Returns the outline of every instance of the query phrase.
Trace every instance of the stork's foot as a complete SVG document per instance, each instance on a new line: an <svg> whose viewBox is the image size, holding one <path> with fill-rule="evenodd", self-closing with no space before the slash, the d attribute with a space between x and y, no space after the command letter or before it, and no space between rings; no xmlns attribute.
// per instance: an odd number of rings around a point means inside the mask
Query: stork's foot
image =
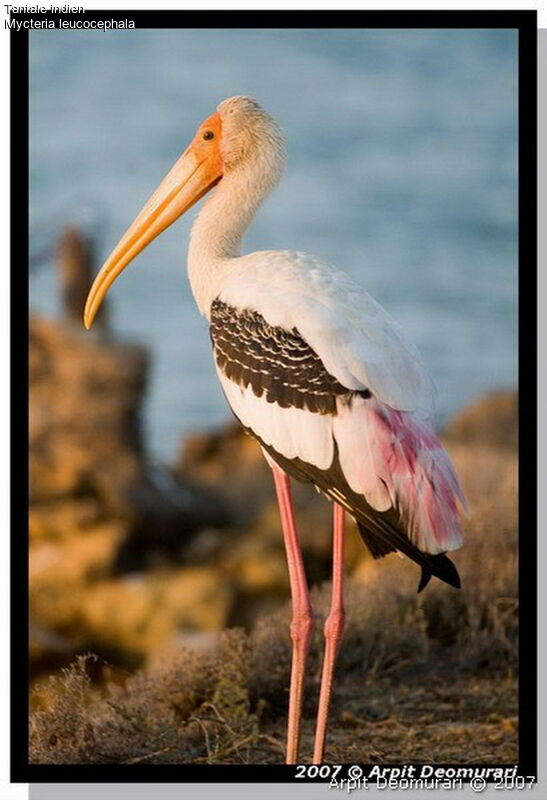
<svg viewBox="0 0 547 800"><path fill-rule="evenodd" d="M291 636L293 643L292 663L290 689L286 764L294 764L298 762L300 731L306 665L313 632L313 614L310 602L297 609L295 606L295 612L291 625Z"/></svg>

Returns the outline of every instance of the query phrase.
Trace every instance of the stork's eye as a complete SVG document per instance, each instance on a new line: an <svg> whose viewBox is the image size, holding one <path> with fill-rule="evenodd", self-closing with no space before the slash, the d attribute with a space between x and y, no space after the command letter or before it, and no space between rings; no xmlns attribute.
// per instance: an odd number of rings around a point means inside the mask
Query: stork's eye
<svg viewBox="0 0 547 800"><path fill-rule="evenodd" d="M210 130L208 130L204 132L203 137L204 140L210 140L214 138L214 132Z"/></svg>

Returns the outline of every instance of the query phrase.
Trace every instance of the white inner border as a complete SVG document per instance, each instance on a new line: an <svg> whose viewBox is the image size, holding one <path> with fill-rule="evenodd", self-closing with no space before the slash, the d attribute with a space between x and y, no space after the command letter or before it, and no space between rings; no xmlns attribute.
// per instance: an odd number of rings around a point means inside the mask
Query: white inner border
<svg viewBox="0 0 547 800"><path fill-rule="evenodd" d="M0 638L2 657L0 662L0 800L22 800L29 797L27 785L9 783L10 730L9 725L9 584L9 444L10 440L8 383L9 379L9 218L9 80L9 31L5 29L6 11L3 3L0 7L0 106L2 110L0 128L0 151L3 157L0 174L1 198L0 215L1 235L0 302L0 374L3 378L0 394L0 508L1 527L0 584ZM547 27L547 0L532 2L525 0L483 0L479 3L459 0L430 2L414 2L407 0L378 1L369 3L346 0L344 10L538 10L538 27ZM125 796L147 799L151 796L162 798L200 795L255 796L257 792L274 796L284 788L260 786L153 785L145 786L132 785ZM299 8L304 10L333 9L333 2L265 0L255 3L220 0L193 0L187 4L171 0L162 0L161 9L171 10L210 9L279 10ZM540 154L539 168L541 189L539 203L540 241L539 264L545 264L546 244L541 222L546 218L545 188L547 184L545 151L546 115L547 31L542 31L540 37ZM539 395L540 425L539 491L540 503L539 568L541 577L546 562L547 540L543 534L547 528L547 501L545 491L541 491L547 481L547 446L546 429L547 388L544 373L540 373L540 391ZM545 610L547 605L547 584L540 579L539 614L540 679L547 674L547 631ZM135 0L71 0L71 4L83 5L85 9L153 9L155 3ZM546 280L540 269L539 300L540 365L547 362ZM539 754L547 752L547 696L545 680L540 681L540 695ZM43 797L68 798L80 797L85 800L81 786L39 787ZM535 796L547 796L547 774L544 760L539 757L539 783L534 792ZM324 793L317 784L291 789L291 796L316 797ZM123 784L112 788L113 796L103 784L98 790L105 799L112 796L123 797ZM430 799L431 793L409 792L406 797ZM367 797L390 797L392 793L369 791ZM481 796L491 798L500 794L489 787ZM52 5L44 0L28 0L27 4ZM469 790L456 796L472 797L476 796Z"/></svg>

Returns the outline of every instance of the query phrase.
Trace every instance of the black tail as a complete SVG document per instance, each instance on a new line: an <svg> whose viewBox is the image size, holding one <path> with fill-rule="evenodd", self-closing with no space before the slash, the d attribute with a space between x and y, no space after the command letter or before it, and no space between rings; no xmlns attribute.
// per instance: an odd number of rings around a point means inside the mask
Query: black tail
<svg viewBox="0 0 547 800"><path fill-rule="evenodd" d="M365 544L375 559L380 558L387 554L398 550L406 555L418 564L422 570L421 577L417 590L419 594L428 584L432 576L434 576L456 588L460 588L461 584L458 572L452 561L444 554L434 555L423 553L385 519L377 517L373 520L368 520L366 526L362 521L357 522L360 534Z"/></svg>
<svg viewBox="0 0 547 800"><path fill-rule="evenodd" d="M427 565L422 564L422 572L417 592L420 593L427 585L430 579L433 575L448 584L456 588L461 588L460 578L456 568L452 561L444 554L439 555L425 555L428 560Z"/></svg>

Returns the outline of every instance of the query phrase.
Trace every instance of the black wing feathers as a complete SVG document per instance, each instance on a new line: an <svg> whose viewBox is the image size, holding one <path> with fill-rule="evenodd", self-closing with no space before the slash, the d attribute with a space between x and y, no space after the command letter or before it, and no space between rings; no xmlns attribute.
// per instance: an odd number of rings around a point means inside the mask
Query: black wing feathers
<svg viewBox="0 0 547 800"><path fill-rule="evenodd" d="M259 312L248 310L239 310L217 299L211 305L210 333L217 365L225 376L242 387L252 386L253 393L260 397L264 395L268 402L274 402L283 408L295 407L322 414L336 414L336 397L346 395L349 400L354 393L340 384L336 378L328 373L320 358L301 336L296 328L289 330L269 325ZM364 390L361 395L370 398L370 392Z"/></svg>

